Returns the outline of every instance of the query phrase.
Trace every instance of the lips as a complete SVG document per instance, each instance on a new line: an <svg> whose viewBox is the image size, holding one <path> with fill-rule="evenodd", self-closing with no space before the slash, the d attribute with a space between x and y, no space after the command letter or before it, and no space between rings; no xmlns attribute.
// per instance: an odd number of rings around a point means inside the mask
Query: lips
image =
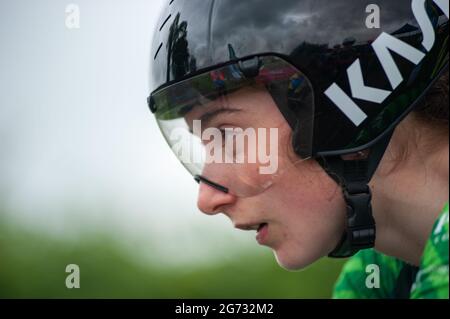
<svg viewBox="0 0 450 319"><path fill-rule="evenodd" d="M257 223L239 224L236 225L235 228L246 231L256 231L257 233L256 239L257 241L260 245L264 245L267 241L269 230L269 224L264 222L260 223Z"/></svg>
<svg viewBox="0 0 450 319"><path fill-rule="evenodd" d="M259 229L258 230L256 238L257 242L261 245L264 245L267 241L269 233L269 225L266 223L262 223L264 224L261 224Z"/></svg>

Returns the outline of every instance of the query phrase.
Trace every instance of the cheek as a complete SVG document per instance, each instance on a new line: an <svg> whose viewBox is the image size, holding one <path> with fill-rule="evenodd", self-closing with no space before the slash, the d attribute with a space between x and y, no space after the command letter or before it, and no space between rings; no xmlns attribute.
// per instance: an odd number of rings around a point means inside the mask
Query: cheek
<svg viewBox="0 0 450 319"><path fill-rule="evenodd" d="M282 198L282 206L278 211L278 222L279 228L277 236L279 241L275 251L278 260L283 267L290 269L294 266L298 269L303 268L329 253L334 249L341 237L344 228L345 218L345 205L339 188L334 181L319 168L313 166L294 174L290 174L284 178L283 182L279 184L277 197Z"/></svg>
<svg viewBox="0 0 450 319"><path fill-rule="evenodd" d="M316 219L329 216L325 215L333 215L334 209L341 196L341 189L326 173L317 163L311 161L303 163L299 166L291 169L282 175L280 179L276 181L278 194L286 205L290 207L289 211L291 215L296 216L300 215L306 218Z"/></svg>

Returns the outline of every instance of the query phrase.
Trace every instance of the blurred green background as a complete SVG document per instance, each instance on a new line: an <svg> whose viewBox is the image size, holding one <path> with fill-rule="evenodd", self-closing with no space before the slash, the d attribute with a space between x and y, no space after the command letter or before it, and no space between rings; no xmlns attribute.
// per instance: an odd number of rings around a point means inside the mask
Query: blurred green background
<svg viewBox="0 0 450 319"><path fill-rule="evenodd" d="M119 243L111 236L96 234L87 235L81 240L75 241L53 238L9 224L3 220L0 226L0 298L230 298L330 298L332 287L342 266L342 262L325 259L301 272L287 272L279 267L271 253L266 251L262 254L248 249L238 249L225 261L212 261L198 265L162 265L158 260L144 261L121 248ZM66 266L75 262L80 268L81 288L70 290L65 287Z"/></svg>

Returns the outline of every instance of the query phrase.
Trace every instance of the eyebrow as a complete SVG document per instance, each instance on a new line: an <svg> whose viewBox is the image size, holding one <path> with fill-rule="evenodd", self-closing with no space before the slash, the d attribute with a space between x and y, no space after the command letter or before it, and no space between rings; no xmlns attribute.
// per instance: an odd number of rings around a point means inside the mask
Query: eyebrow
<svg viewBox="0 0 450 319"><path fill-rule="evenodd" d="M202 115L199 119L203 125L205 122L207 126L213 119L222 114L231 114L241 112L243 111L240 109L226 108L222 108L211 112L208 112ZM190 129L190 132L193 133L192 129Z"/></svg>

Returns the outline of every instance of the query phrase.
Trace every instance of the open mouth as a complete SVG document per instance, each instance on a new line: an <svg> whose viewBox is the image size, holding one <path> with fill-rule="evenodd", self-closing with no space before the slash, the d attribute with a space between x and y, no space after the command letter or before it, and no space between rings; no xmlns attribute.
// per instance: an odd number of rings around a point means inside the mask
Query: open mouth
<svg viewBox="0 0 450 319"><path fill-rule="evenodd" d="M260 224L257 230L257 234L258 233L265 227L269 225L267 223L263 223L261 224Z"/></svg>
<svg viewBox="0 0 450 319"><path fill-rule="evenodd" d="M252 224L248 223L250 224L239 224L235 225L235 228L245 231L257 231L257 232L261 231L264 227L268 225L268 223L264 223L256 224L257 223Z"/></svg>
<svg viewBox="0 0 450 319"><path fill-rule="evenodd" d="M267 223L262 223L260 224L245 224L247 225L241 224L235 225L235 228L246 231L257 231L257 233L256 240L257 240L259 244L263 245L267 243L269 235L269 224Z"/></svg>

